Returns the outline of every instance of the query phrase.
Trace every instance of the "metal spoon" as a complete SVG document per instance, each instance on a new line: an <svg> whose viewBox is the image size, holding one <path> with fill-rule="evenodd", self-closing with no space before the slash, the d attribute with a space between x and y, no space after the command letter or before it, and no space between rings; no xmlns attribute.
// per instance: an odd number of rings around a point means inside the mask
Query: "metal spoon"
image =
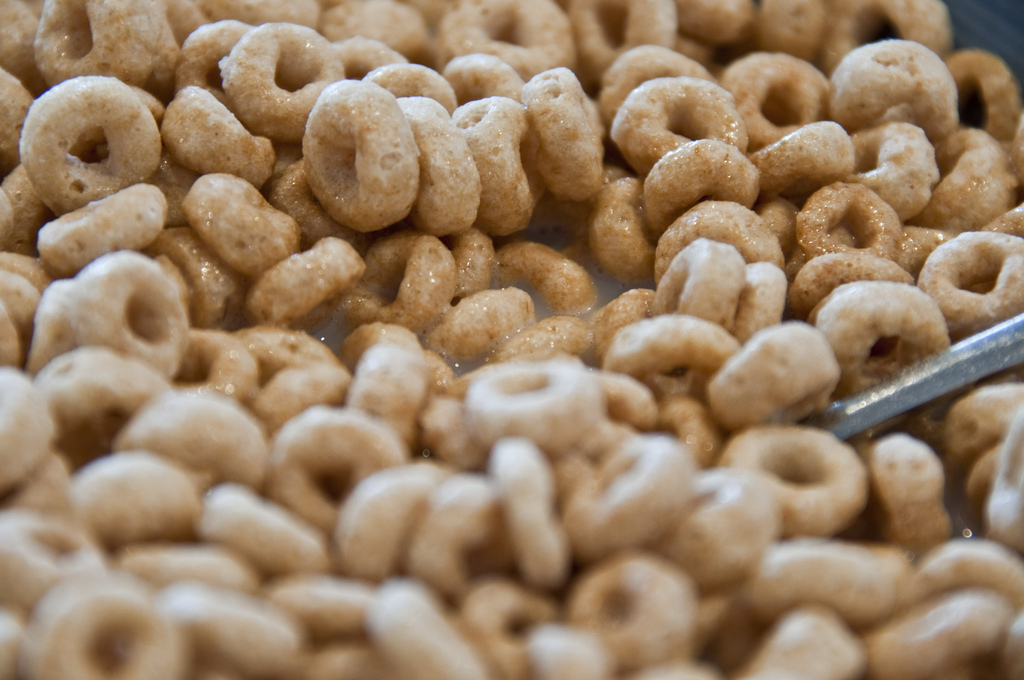
<svg viewBox="0 0 1024 680"><path fill-rule="evenodd" d="M1000 371L1024 364L1024 313L953 345L945 352L932 356L893 375L863 392L833 403L804 420L802 424L829 430L840 439L846 439L894 418L926 403Z"/></svg>

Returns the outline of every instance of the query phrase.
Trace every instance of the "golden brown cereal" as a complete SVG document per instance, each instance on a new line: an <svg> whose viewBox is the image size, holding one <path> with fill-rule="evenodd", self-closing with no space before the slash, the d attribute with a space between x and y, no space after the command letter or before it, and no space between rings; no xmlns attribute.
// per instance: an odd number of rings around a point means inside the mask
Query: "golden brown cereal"
<svg viewBox="0 0 1024 680"><path fill-rule="evenodd" d="M13 364L20 368L24 361L26 352L33 335L34 318L40 301L40 294L28 279L16 273L0 270L0 304L4 309L13 334L12 340L16 342L16 351L12 354Z"/></svg>
<svg viewBox="0 0 1024 680"><path fill-rule="evenodd" d="M0 188L9 200L12 220L12 228L6 232L2 244L5 251L32 256L36 255L36 235L41 226L55 217L54 213L45 205L33 185L27 170L23 164L18 166L5 177Z"/></svg>
<svg viewBox="0 0 1024 680"><path fill-rule="evenodd" d="M672 78L656 78L642 83L632 91L619 108L610 130L610 137L625 158L640 175L647 175L655 164L665 155L692 140L713 139L735 146L743 153L747 150L748 138L744 121L736 109L733 96L725 89L705 79L681 76Z"/></svg>
<svg viewBox="0 0 1024 680"><path fill-rule="evenodd" d="M949 410L944 425L944 447L946 456L951 462L963 467L968 467L989 450L1001 444L1016 412L1024 403L1024 385L1012 382L981 387L955 402Z"/></svg>
<svg viewBox="0 0 1024 680"><path fill-rule="evenodd" d="M926 356L942 351L949 346L949 334L941 311L936 302L920 289L906 284L883 281L860 281L839 286L812 311L808 320L825 333L833 347L843 373L835 396L844 396L863 389L887 375Z"/></svg>
<svg viewBox="0 0 1024 680"><path fill-rule="evenodd" d="M249 406L268 432L275 434L287 421L314 405L337 406L343 405L351 379L350 372L335 362L312 361L292 366L286 366L277 371L260 387Z"/></svg>
<svg viewBox="0 0 1024 680"><path fill-rule="evenodd" d="M651 279L654 262L655 248L648 238L646 231L646 221L643 208L643 183L637 178L628 176L605 183L596 195L593 208L588 221L588 245L598 265L605 271L618 280L625 283L641 283Z"/></svg>
<svg viewBox="0 0 1024 680"><path fill-rule="evenodd" d="M967 589L983 589L995 591L1008 600L1014 607L1019 608L1024 600L1024 566L1019 555L1009 548L997 542L979 538L970 541L957 538L937 547L926 555L917 566L915 573L901 595L901 603L904 607L913 606L933 599L937 596Z"/></svg>
<svg viewBox="0 0 1024 680"><path fill-rule="evenodd" d="M372 604L375 596L374 589L362 582L328 576L303 574L285 578L274 583L266 593L266 600L299 619L316 644L335 639L341 639L361 635L366 612Z"/></svg>
<svg viewBox="0 0 1024 680"><path fill-rule="evenodd" d="M477 229L472 228L466 231L453 235L450 240L450 248L456 263L456 289L453 299L458 300L489 288L494 267L495 253L491 237Z"/></svg>
<svg viewBox="0 0 1024 680"><path fill-rule="evenodd" d="M919 213L929 201L932 190L939 180L939 170L935 160L934 149L921 128L905 122L889 122L875 127L862 130L852 136L856 157L855 171L843 181L862 183L871 188L895 209L901 219L908 219Z"/></svg>
<svg viewBox="0 0 1024 680"><path fill-rule="evenodd" d="M795 609L783 616L765 636L749 663L745 665L740 676L748 679L782 677L792 674L826 678L850 678L861 677L867 665L866 653L862 642L835 614L826 608L811 607Z"/></svg>
<svg viewBox="0 0 1024 680"><path fill-rule="evenodd" d="M855 170L855 153L853 144L848 134L836 123L829 121L807 123L752 154L750 158L760 174L760 191L767 196L781 195L792 198L803 197L826 185L846 179Z"/></svg>
<svg viewBox="0 0 1024 680"><path fill-rule="evenodd" d="M402 219L408 214L417 195L419 183L418 153L414 136L393 94L373 82L341 81L330 85L324 89L310 113L302 140L308 180L313 192L330 216L343 225L362 232L376 231Z"/></svg>
<svg viewBox="0 0 1024 680"><path fill-rule="evenodd" d="M256 361L240 341L225 331L190 328L188 342L177 373L174 377L175 386L182 391L191 391L197 394L219 394L246 403L256 387L258 372Z"/></svg>
<svg viewBox="0 0 1024 680"><path fill-rule="evenodd" d="M0 269L17 275L27 280L41 294L52 281L50 277L37 259L33 257L5 251L0 253ZM4 199L0 198L0 203Z"/></svg>
<svg viewBox="0 0 1024 680"><path fill-rule="evenodd" d="M374 416L389 425L410 448L416 442L418 433L417 424L419 413L425 404L428 395L430 377L424 353L417 348L411 349L388 344L377 344L366 350L361 356L353 374L353 378L346 397L346 405Z"/></svg>
<svg viewBox="0 0 1024 680"><path fill-rule="evenodd" d="M548 246L530 241L521 241L504 246L496 251L496 263L495 278L498 285L505 285L522 281L528 283L555 314L572 314L587 311L596 303L597 293L594 282L582 266Z"/></svg>
<svg viewBox="0 0 1024 680"><path fill-rule="evenodd" d="M195 0L196 6L212 21L235 20L253 25L257 25L275 22L293 23L312 28L316 27L320 14L320 4L314 0L299 0L291 1L277 0L254 3L245 2L241 3L224 0Z"/></svg>
<svg viewBox="0 0 1024 680"><path fill-rule="evenodd" d="M768 52L784 52L808 61L814 61L820 48L827 19L826 3L822 0L762 0L759 4L758 18L753 28L759 49Z"/></svg>
<svg viewBox="0 0 1024 680"><path fill-rule="evenodd" d="M428 97L440 103L450 116L458 105L455 92L451 84L438 72L419 64L391 64L376 68L367 74L363 79L380 85L399 98L408 97Z"/></svg>
<svg viewBox="0 0 1024 680"><path fill-rule="evenodd" d="M426 333L425 344L440 354L456 361L480 357L502 340L509 337L518 330L534 322L534 302L529 294L515 287L485 290L463 298L453 307L444 313L437 324Z"/></svg>
<svg viewBox="0 0 1024 680"><path fill-rule="evenodd" d="M200 177L192 186L182 205L191 226L204 242L235 270L249 277L256 277L278 262L297 252L299 245L299 228L294 219L272 207L250 183L233 175L223 174L208 174Z"/></svg>
<svg viewBox="0 0 1024 680"><path fill-rule="evenodd" d="M938 54L921 44L905 40L888 40L862 46L847 53L831 75L830 113L833 118L851 133L889 121L909 122L922 128L932 142L936 143L955 131L958 124L957 94L955 82Z"/></svg>
<svg viewBox="0 0 1024 680"><path fill-rule="evenodd" d="M672 314L683 314L706 320L731 330L744 283L745 263L739 252L730 245L699 237L677 253L659 280L651 307L651 315Z"/></svg>
<svg viewBox="0 0 1024 680"><path fill-rule="evenodd" d="M0 493L6 493L19 484L45 457L55 433L55 424L48 411L45 391L33 385L31 381L19 371L2 367L0 374L0 433L8 444L4 445L0 475Z"/></svg>
<svg viewBox="0 0 1024 680"><path fill-rule="evenodd" d="M686 658L692 646L696 620L697 594L694 584L686 574L667 561L652 555L627 553L598 565L580 576L568 598L567 622L597 635L622 671L634 670L677 658Z"/></svg>
<svg viewBox="0 0 1024 680"><path fill-rule="evenodd" d="M957 84L962 119L967 119L967 123L983 129L999 141L1006 142L1014 139L1022 108L1020 84L1005 62L994 54L978 49L966 49L955 52L946 58L946 64ZM981 107L981 119L977 121L969 119L972 104Z"/></svg>
<svg viewBox="0 0 1024 680"><path fill-rule="evenodd" d="M574 316L550 316L530 327L523 329L496 348L488 358L489 362L497 363L515 360L520 361L524 360L539 361L567 356L582 356L592 345L590 329L587 323Z"/></svg>
<svg viewBox="0 0 1024 680"><path fill-rule="evenodd" d="M849 526L864 508L867 501L868 482L865 466L852 447L834 437L831 433L801 426L765 425L746 429L729 441L719 463L724 466L748 469L763 473L774 492L782 510L784 536L833 536Z"/></svg>
<svg viewBox="0 0 1024 680"><path fill-rule="evenodd" d="M814 192L797 215L796 236L799 245L810 258L831 253L867 252L892 261L897 259L903 234L901 221L893 209L874 192L865 185L837 182Z"/></svg>
<svg viewBox="0 0 1024 680"><path fill-rule="evenodd" d="M192 538L192 526L199 517L202 505L198 491L185 470L175 463L145 451L124 451L98 458L77 470L71 479L70 498L77 518L104 545L111 550L142 541L178 541Z"/></svg>
<svg viewBox="0 0 1024 680"><path fill-rule="evenodd" d="M466 422L466 412L464 404L461 399L438 395L429 399L420 415L421 442L431 456L435 456L442 462L453 466L459 470L483 470L490 449L475 441L470 434Z"/></svg>
<svg viewBox="0 0 1024 680"><path fill-rule="evenodd" d="M70 323L70 315L76 286L73 280L54 281L40 297L33 320L32 337L25 363L25 369L31 374L35 374L54 358L75 348L77 344ZM18 330L7 312L8 320L12 322L13 330Z"/></svg>
<svg viewBox="0 0 1024 680"><path fill-rule="evenodd" d="M121 552L116 562L116 567L145 581L156 588L163 588L185 580L198 581L212 586L250 593L255 592L259 585L259 576L251 566L229 551L218 546L199 544L157 544L131 545Z"/></svg>
<svg viewBox="0 0 1024 680"><path fill-rule="evenodd" d="M161 146L158 129L151 113L128 86L114 78L99 76L83 76L59 84L34 101L25 119L20 142L20 153L35 190L46 205L58 213L68 212L132 184L143 181L158 169Z"/></svg>
<svg viewBox="0 0 1024 680"><path fill-rule="evenodd" d="M97 678L108 676L108 664L117 664L125 678L135 680L165 678L169 680L182 680L188 677L188 649L186 639L170 619L157 610L148 589L131 576L112 572L70 579L54 586L39 602L26 629L21 648L20 668L29 677L45 680L70 677Z"/></svg>
<svg viewBox="0 0 1024 680"><path fill-rule="evenodd" d="M576 627L557 624L548 624L537 627L530 632L527 643L530 667L538 680L607 680L613 677L614 661L600 638L595 634L583 631Z"/></svg>
<svg viewBox="0 0 1024 680"><path fill-rule="evenodd" d="M0 5L0 63L0 67L20 80L24 87L35 96L45 90L47 85L39 71L35 59L33 44L38 26L38 7L34 9L29 3L12 0L4 0Z"/></svg>
<svg viewBox="0 0 1024 680"><path fill-rule="evenodd" d="M651 316L650 307L655 294L654 290L643 288L635 288L627 291L616 298L597 311L593 318L592 327L595 355L597 362L602 363L609 347L618 331L632 323Z"/></svg>
<svg viewBox="0 0 1024 680"><path fill-rule="evenodd" d="M19 138L23 122L29 108L33 101L32 94L24 88L17 78L0 68L0 176L5 176L19 164Z"/></svg>
<svg viewBox="0 0 1024 680"><path fill-rule="evenodd" d="M814 257L805 264L797 274L788 290L789 310L794 317L804 319L823 300L834 290L843 284L859 281L890 281L909 284L915 283L913 277L896 263L867 251L849 251L851 252L828 253Z"/></svg>
<svg viewBox="0 0 1024 680"><path fill-rule="evenodd" d="M720 427L715 421L708 407L699 400L685 394L675 394L663 398L658 404L658 428L671 432L691 450L700 468L705 469L712 467L718 460L725 437Z"/></svg>
<svg viewBox="0 0 1024 680"><path fill-rule="evenodd" d="M444 68L442 74L452 87L459 105L493 96L503 96L521 103L521 92L525 82L513 68L499 57L490 54L474 53L453 58Z"/></svg>
<svg viewBox="0 0 1024 680"><path fill-rule="evenodd" d="M57 277L70 277L101 255L118 250L142 250L156 239L164 226L167 210L166 199L159 189L150 184L136 184L68 213L45 225L39 230L37 243L42 264Z"/></svg>
<svg viewBox="0 0 1024 680"><path fill-rule="evenodd" d="M228 55L234 46L253 26L235 20L227 19L203 25L191 33L183 43L175 75L175 86L177 91L193 86L205 89L223 104L227 104L228 100L224 92L219 62Z"/></svg>
<svg viewBox="0 0 1024 680"><path fill-rule="evenodd" d="M408 64L408 59L381 41L360 36L356 36L332 43L336 56L344 66L347 79L361 79L377 68L392 64Z"/></svg>
<svg viewBox="0 0 1024 680"><path fill-rule="evenodd" d="M235 335L255 358L259 368L259 385L264 385L279 371L288 367L301 366L315 363L340 364L339 360L327 346L304 332L269 326L251 326L236 331Z"/></svg>
<svg viewBox="0 0 1024 680"><path fill-rule="evenodd" d="M759 193L759 170L736 146L715 139L704 139L684 144L662 157L644 180L644 199L650 235L658 237L680 216L699 202L705 200L730 201L738 203L747 208L752 207Z"/></svg>
<svg viewBox="0 0 1024 680"><path fill-rule="evenodd" d="M420 343L415 333L402 326L377 322L359 326L351 331L342 343L338 353L341 362L350 370L355 370L356 365L363 353L372 346L378 344L392 344L411 349L420 349Z"/></svg>

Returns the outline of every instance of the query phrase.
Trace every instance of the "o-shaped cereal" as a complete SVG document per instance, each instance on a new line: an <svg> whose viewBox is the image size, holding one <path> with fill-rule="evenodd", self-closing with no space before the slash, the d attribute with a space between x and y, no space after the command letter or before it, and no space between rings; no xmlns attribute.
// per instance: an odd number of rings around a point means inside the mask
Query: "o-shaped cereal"
<svg viewBox="0 0 1024 680"><path fill-rule="evenodd" d="M732 62L722 73L719 81L722 87L734 94L736 108L744 121L749 139L749 151L755 151L777 141L802 126L824 119L826 115L829 97L829 83L827 78L810 63L784 53L755 53Z"/></svg>
<svg viewBox="0 0 1024 680"><path fill-rule="evenodd" d="M479 357L495 346L500 340L509 338L515 331L535 321L533 298L523 290L513 287L499 289L484 290L464 298L442 315L439 321L426 335L426 345L449 358L459 360Z"/></svg>
<svg viewBox="0 0 1024 680"><path fill-rule="evenodd" d="M591 277L581 265L550 247L543 244L530 241L519 241L502 247L496 251L496 267L494 276L499 286L524 281L528 283L555 314L576 314L591 309L597 300L597 290Z"/></svg>
<svg viewBox="0 0 1024 680"><path fill-rule="evenodd" d="M261 386L249 404L250 409L269 433L275 433L288 421L314 405L339 406L343 404L351 378L349 371L334 361L331 362L311 362L282 368Z"/></svg>
<svg viewBox="0 0 1024 680"><path fill-rule="evenodd" d="M811 258L799 271L788 289L789 309L793 316L799 319L806 319L812 310L834 290L843 284L866 280L898 282L908 284L914 284L914 278L897 263L874 254L868 251L849 251L851 252L828 253Z"/></svg>
<svg viewBox="0 0 1024 680"><path fill-rule="evenodd" d="M752 659L742 667L749 678L758 677L764 678L781 677L791 674L820 674L830 677L862 677L867 662L861 639L834 613L821 608L810 607L796 609L787 613L778 620L760 641Z"/></svg>
<svg viewBox="0 0 1024 680"><path fill-rule="evenodd" d="M161 147L160 134L152 114L130 87L114 78L99 76L85 76L66 81L53 87L34 101L25 118L19 148L22 162L35 190L44 203L58 214L68 212L133 184L144 181L158 169Z"/></svg>
<svg viewBox="0 0 1024 680"><path fill-rule="evenodd" d="M392 64L405 64L409 61L401 54L397 52L381 41L360 36L356 36L337 41L332 43L336 56L344 66L347 79L361 79L377 68Z"/></svg>
<svg viewBox="0 0 1024 680"><path fill-rule="evenodd" d="M309 114L302 143L309 183L315 195L329 215L343 225L362 232L379 230L404 218L409 212L417 195L419 184L418 152L414 135L393 94L373 83L347 80L331 84L323 90Z"/></svg>
<svg viewBox="0 0 1024 680"><path fill-rule="evenodd" d="M957 85L961 122L983 129L999 141L1011 142L1016 134L1022 108L1020 83L1003 60L990 52L978 49L964 49L949 55L945 62ZM980 119L972 119L975 113L980 114Z"/></svg>
<svg viewBox="0 0 1024 680"><path fill-rule="evenodd" d="M943 445L948 460L959 467L968 468L988 451L1000 445L1017 410L1024 405L1024 386L1016 382L1007 382L980 387L954 402L948 412L944 422Z"/></svg>
<svg viewBox="0 0 1024 680"><path fill-rule="evenodd" d="M965 232L936 248L928 257L918 277L918 286L937 302L947 322L951 338L956 340L981 331L1024 311L1024 302L1017 293L1024 284L1024 238L992 232Z"/></svg>
<svg viewBox="0 0 1024 680"><path fill-rule="evenodd" d="M748 428L733 438L727 445L720 462L722 466L754 470L763 474L775 493L782 510L784 536L833 536L849 526L866 505L868 486L865 466L853 448L827 432L805 427L764 425Z"/></svg>
<svg viewBox="0 0 1024 680"><path fill-rule="evenodd" d="M613 677L614 669L614 661L602 640L594 633L583 631L575 627L556 623L540 625L530 630L527 642L527 657L523 663L529 663L529 667L537 680L557 680L578 674L583 678L606 678Z"/></svg>
<svg viewBox="0 0 1024 680"><path fill-rule="evenodd" d="M938 304L919 288L906 284L883 281L861 281L838 286L812 313L808 320L826 334L843 371L835 396L844 396L861 390L899 369L948 348L950 341L946 323Z"/></svg>
<svg viewBox="0 0 1024 680"><path fill-rule="evenodd" d="M869 187L894 208L901 219L906 220L919 213L927 204L940 177L938 165L935 160L935 150L922 129L909 123L891 122L856 132L852 137L856 157L855 172L843 181L860 183Z"/></svg>
<svg viewBox="0 0 1024 680"><path fill-rule="evenodd" d="M360 358L353 372L353 378L346 395L345 403L349 407L376 417L391 427L409 447L415 446L418 434L418 417L427 400L431 377L425 354L419 347L407 348L382 343L370 347Z"/></svg>
<svg viewBox="0 0 1024 680"><path fill-rule="evenodd" d="M579 357L592 346L589 324L575 316L550 316L530 327L523 329L496 348L488 357L489 362L505 362L513 360L543 360L568 356Z"/></svg>
<svg viewBox="0 0 1024 680"><path fill-rule="evenodd" d="M957 538L946 542L930 551L918 562L913 576L901 592L900 605L905 608L921 604L942 595L970 589L985 589L997 592L1018 609L1024 604L1024 565L1019 554L1012 549L995 541L979 538L972 540Z"/></svg>
<svg viewBox="0 0 1024 680"><path fill-rule="evenodd" d="M499 57L514 68L524 81L545 70L561 66L573 68L577 59L570 20L553 0L471 0L459 4L445 15L438 26L437 43L439 64L446 64L456 57L476 53L492 54Z"/></svg>
<svg viewBox="0 0 1024 680"><path fill-rule="evenodd" d="M453 86L438 72L420 64L388 64L374 69L365 75L363 80L373 82L383 87L400 99L407 97L427 97L441 104L450 117L459 104Z"/></svg>
<svg viewBox="0 0 1024 680"><path fill-rule="evenodd" d="M0 435L11 444L6 445L0 458L0 493L7 493L19 484L44 459L55 431L55 425L50 413L44 393L19 371L5 367L0 369Z"/></svg>
<svg viewBox="0 0 1024 680"><path fill-rule="evenodd" d="M354 37L378 40L410 60L421 63L433 63L435 50L432 37L423 14L415 3L407 3L396 0L374 0L367 2L360 0L341 0L323 9L317 29L330 41L336 42Z"/></svg>
<svg viewBox="0 0 1024 680"><path fill-rule="evenodd" d="M758 18L753 28L758 48L766 52L783 52L808 61L814 61L818 55L824 32L827 16L825 0L761 0L758 13Z"/></svg>
<svg viewBox="0 0 1024 680"><path fill-rule="evenodd" d="M779 323L782 319L786 308L786 298L788 283L785 271L769 262L755 262L746 265L743 288L740 295L731 332L743 344L759 331Z"/></svg>
<svg viewBox="0 0 1024 680"><path fill-rule="evenodd" d="M268 601L297 618L309 633L313 641L320 644L362 633L366 612L372 604L376 590L367 584L358 581L322 575L298 575L277 581L268 589L266 596Z"/></svg>
<svg viewBox="0 0 1024 680"><path fill-rule="evenodd" d="M33 101L33 96L22 84L19 80L0 67L0 101L4 102L0 107L0 176L6 177L19 163L19 143L20 133L25 116ZM5 233L0 228L0 234Z"/></svg>
<svg viewBox="0 0 1024 680"><path fill-rule="evenodd" d="M643 208L643 182L635 177L624 177L604 183L594 199L594 205L588 220L588 245L598 265L606 272L623 283L641 283L650 279L654 260L655 250L646 233L646 220Z"/></svg>
<svg viewBox="0 0 1024 680"><path fill-rule="evenodd" d="M855 151L851 138L841 126L830 121L808 123L752 154L750 158L760 174L760 189L762 194L771 197L778 195L796 198L804 197L821 187L847 178L855 170Z"/></svg>
<svg viewBox="0 0 1024 680"><path fill-rule="evenodd" d="M866 251L883 258L895 261L899 254L903 233L902 224L895 211L867 186L838 182L821 188L810 196L797 216L796 227L796 238L803 251L811 258L829 253L860 252Z"/></svg>
<svg viewBox="0 0 1024 680"><path fill-rule="evenodd" d="M959 122L956 84L939 55L921 44L905 40L887 40L860 47L849 52L831 74L830 112L832 117L851 133L889 121L909 122L922 128L934 144L956 130Z"/></svg>
<svg viewBox="0 0 1024 680"><path fill-rule="evenodd" d="M697 0L683 4L677 3L678 31L684 37L689 36L700 42L714 45L725 44L741 39L754 20L756 3L751 0L728 0L724 2L717 0Z"/></svg>
<svg viewBox="0 0 1024 680"><path fill-rule="evenodd" d="M190 328L187 345L177 372L174 377L175 385L178 389L193 391L198 394L221 394L244 403L248 401L256 386L258 374L256 361L241 342L225 331Z"/></svg>
<svg viewBox="0 0 1024 680"><path fill-rule="evenodd" d="M712 82L698 78L681 76L673 78L656 78L645 82L634 89L620 106L610 129L610 137L630 165L641 175L646 175L659 160L668 153L693 140L714 139L733 145L743 152L747 150L748 138L744 121L735 107L733 96L728 91Z"/></svg>
<svg viewBox="0 0 1024 680"><path fill-rule="evenodd" d="M652 315L669 314L685 314L713 322L728 330L732 328L737 306L744 283L745 262L738 251L730 245L699 237L677 253L659 281L651 308Z"/></svg>
<svg viewBox="0 0 1024 680"><path fill-rule="evenodd" d="M293 24L273 23L259 26L245 33L232 48L228 56L220 62L224 91L232 110L252 133L280 141L297 142L302 140L309 112L326 86L345 77L344 67L327 40L313 29Z"/></svg>
<svg viewBox="0 0 1024 680"><path fill-rule="evenodd" d="M525 82L509 64L497 56L489 54L473 53L454 58L445 65L442 74L454 91L459 105L493 96L507 97L521 103L521 92Z"/></svg>
<svg viewBox="0 0 1024 680"><path fill-rule="evenodd" d="M228 101L224 92L219 62L228 55L233 47L253 26L232 19L228 19L202 25L188 35L182 44L180 55L175 73L175 86L177 91L190 86L200 87L211 93L217 100L226 105Z"/></svg>

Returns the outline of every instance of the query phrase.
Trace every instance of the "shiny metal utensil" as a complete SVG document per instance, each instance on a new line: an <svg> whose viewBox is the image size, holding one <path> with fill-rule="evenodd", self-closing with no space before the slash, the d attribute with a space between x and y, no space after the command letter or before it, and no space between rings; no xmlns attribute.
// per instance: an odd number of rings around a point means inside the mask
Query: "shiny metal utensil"
<svg viewBox="0 0 1024 680"><path fill-rule="evenodd" d="M801 424L822 428L830 431L841 439L846 439L892 419L930 401L966 386L980 379L1024 363L1024 313L1007 321L957 343L944 352L930 357L895 374L865 391L832 404L804 420Z"/></svg>

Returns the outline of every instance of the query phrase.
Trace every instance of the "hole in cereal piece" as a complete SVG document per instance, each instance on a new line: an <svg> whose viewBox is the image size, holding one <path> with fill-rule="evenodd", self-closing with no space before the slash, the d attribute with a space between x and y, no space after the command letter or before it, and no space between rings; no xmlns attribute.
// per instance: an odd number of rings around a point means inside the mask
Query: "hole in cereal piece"
<svg viewBox="0 0 1024 680"><path fill-rule="evenodd" d="M149 304L143 295L136 293L128 301L125 312L128 328L137 336L147 342L156 343L165 339L168 334L168 328L166 316Z"/></svg>
<svg viewBox="0 0 1024 680"><path fill-rule="evenodd" d="M627 21L627 9L624 3L618 0L605 0L598 6L597 16L600 27L609 45L615 48L621 47L625 42L625 28Z"/></svg>
<svg viewBox="0 0 1024 680"><path fill-rule="evenodd" d="M316 485L321 494L332 501L340 503L347 496L351 489L351 481L348 475L342 474L326 474L316 478Z"/></svg>
<svg viewBox="0 0 1024 680"><path fill-rule="evenodd" d="M778 452L765 460L765 469L769 472L776 475L783 481L796 485L811 485L820 483L824 477L819 458L814 456L809 456L800 451Z"/></svg>
<svg viewBox="0 0 1024 680"><path fill-rule="evenodd" d="M213 357L204 353L188 353L184 358L179 368L176 378L179 382L186 383L206 383L210 378L210 371L212 367Z"/></svg>
<svg viewBox="0 0 1024 680"><path fill-rule="evenodd" d="M488 34L492 40L503 42L515 45L519 45L518 34L518 24L514 12L503 13L499 16L494 17L494 22L488 31Z"/></svg>
<svg viewBox="0 0 1024 680"><path fill-rule="evenodd" d="M85 189L84 183L79 179L74 179L71 184L71 189L77 193L84 193Z"/></svg>
<svg viewBox="0 0 1024 680"><path fill-rule="evenodd" d="M631 599L628 594L619 589L615 589L607 595L604 605L601 610L601 615L604 620L613 626L621 625L629 621L632 614L632 608Z"/></svg>
<svg viewBox="0 0 1024 680"><path fill-rule="evenodd" d="M700 129L699 122L693 120L689 110L685 107L676 107L670 115L667 128L670 132L690 139L699 139L704 136L697 131Z"/></svg>
<svg viewBox="0 0 1024 680"><path fill-rule="evenodd" d="M959 115L961 123L966 126L977 128L984 128L987 116L985 104L980 92L975 83L967 86L966 91L961 93L959 107Z"/></svg>
<svg viewBox="0 0 1024 680"><path fill-rule="evenodd" d="M539 391L548 387L550 384L548 376L540 373L536 373L514 378L503 385L504 392L509 395L524 394Z"/></svg>
<svg viewBox="0 0 1024 680"><path fill-rule="evenodd" d="M769 122L778 127L785 127L801 124L799 114L792 105L792 99L790 95L784 88L776 87L771 87L762 106L762 113Z"/></svg>
<svg viewBox="0 0 1024 680"><path fill-rule="evenodd" d="M83 163L89 164L102 162L108 158L109 152L106 136L102 128L95 128L83 132L75 142L69 147L68 153Z"/></svg>
<svg viewBox="0 0 1024 680"><path fill-rule="evenodd" d="M885 336L879 338L872 346L869 352L870 357L880 358L889 356L895 352L899 341L898 336Z"/></svg>
<svg viewBox="0 0 1024 680"><path fill-rule="evenodd" d="M999 267L985 267L968 273L960 282L959 288L965 291L982 295L988 294L995 289L1000 271Z"/></svg>
<svg viewBox="0 0 1024 680"><path fill-rule="evenodd" d="M90 657L95 667L103 674L107 676L112 676L122 671L133 653L135 640L132 631L123 626L115 626L102 631L95 638L90 649Z"/></svg>
<svg viewBox="0 0 1024 680"><path fill-rule="evenodd" d="M210 89L218 91L223 90L223 81L222 74L220 69L219 62L214 62L206 72L205 77L205 82Z"/></svg>
<svg viewBox="0 0 1024 680"><path fill-rule="evenodd" d="M70 14L62 25L67 27L62 46L66 58L72 61L84 58L93 48L92 29L86 8L87 4L85 0L81 0L78 2L66 3L71 6L63 8Z"/></svg>
<svg viewBox="0 0 1024 680"><path fill-rule="evenodd" d="M307 85L315 81L318 75L314 65L303 60L294 60L290 63L282 59L277 62L275 73L275 83L277 87L288 92L297 92Z"/></svg>
<svg viewBox="0 0 1024 680"><path fill-rule="evenodd" d="M866 22L865 30L862 33L863 37L862 44L877 42L885 40L901 39L902 37L896 26L890 21L888 17L881 16L872 21Z"/></svg>

